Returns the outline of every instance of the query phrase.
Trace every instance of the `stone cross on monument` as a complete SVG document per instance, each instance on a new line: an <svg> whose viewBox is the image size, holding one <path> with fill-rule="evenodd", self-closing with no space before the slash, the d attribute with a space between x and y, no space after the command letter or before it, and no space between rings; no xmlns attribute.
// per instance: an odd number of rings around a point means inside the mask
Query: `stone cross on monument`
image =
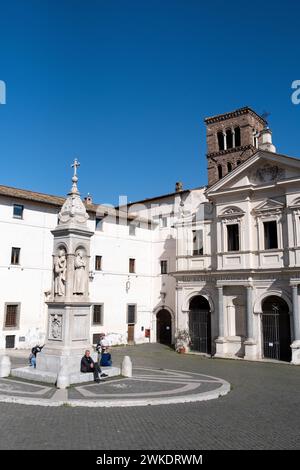
<svg viewBox="0 0 300 470"><path fill-rule="evenodd" d="M41 353L37 355L37 365L36 372L48 377L54 382L63 367L68 374L75 377L80 371L80 361L86 349L90 349L90 317L89 280L90 243L93 232L89 230L87 223L89 217L83 203L77 186L78 180L77 171L80 165L76 158L72 166L74 173L72 179L72 188L66 200L61 209L58 217L59 221L57 226L52 232L54 237L53 260L53 272L52 291L48 304L48 326L45 346Z"/></svg>
<svg viewBox="0 0 300 470"><path fill-rule="evenodd" d="M72 186L71 193L78 193L77 182L78 182L77 171L77 170L80 166L80 163L75 157L74 162L71 166L73 169L74 167L74 174L72 180L73 185Z"/></svg>

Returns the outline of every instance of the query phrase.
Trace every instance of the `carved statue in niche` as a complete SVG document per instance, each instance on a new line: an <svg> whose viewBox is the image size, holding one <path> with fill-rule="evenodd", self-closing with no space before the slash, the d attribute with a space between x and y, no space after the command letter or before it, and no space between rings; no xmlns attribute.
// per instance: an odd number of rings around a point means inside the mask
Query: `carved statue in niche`
<svg viewBox="0 0 300 470"><path fill-rule="evenodd" d="M60 296L64 296L65 294L66 272L67 262L66 257L66 253L64 249L60 249L54 263L54 294Z"/></svg>
<svg viewBox="0 0 300 470"><path fill-rule="evenodd" d="M82 295L85 293L86 287L86 262L83 249L78 249L75 256L74 267L74 286L73 293L78 295Z"/></svg>

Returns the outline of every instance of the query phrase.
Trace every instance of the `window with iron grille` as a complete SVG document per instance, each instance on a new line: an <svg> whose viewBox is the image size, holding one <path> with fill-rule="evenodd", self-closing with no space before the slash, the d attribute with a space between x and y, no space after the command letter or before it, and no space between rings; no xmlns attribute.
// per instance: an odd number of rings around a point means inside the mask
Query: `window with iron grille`
<svg viewBox="0 0 300 470"><path fill-rule="evenodd" d="M93 325L103 325L103 304L95 304L97 305L93 305Z"/></svg>
<svg viewBox="0 0 300 470"><path fill-rule="evenodd" d="M103 333L96 333L92 335L94 336L93 337L92 344L96 345L100 343L101 338L103 337Z"/></svg>
<svg viewBox="0 0 300 470"><path fill-rule="evenodd" d="M101 271L102 269L102 256L96 255L95 258L95 270L97 271Z"/></svg>
<svg viewBox="0 0 300 470"><path fill-rule="evenodd" d="M136 305L134 304L130 304L128 305L127 306L127 324L135 324L136 322Z"/></svg>
<svg viewBox="0 0 300 470"><path fill-rule="evenodd" d="M16 265L20 264L20 248L12 247L11 258L11 263L12 265Z"/></svg>
<svg viewBox="0 0 300 470"><path fill-rule="evenodd" d="M167 263L168 265L167 260L163 260L160 262L161 268L161 274L167 274L168 270Z"/></svg>
<svg viewBox="0 0 300 470"><path fill-rule="evenodd" d="M23 213L24 207L23 205L15 204L13 206L13 217L15 218L22 219L23 217Z"/></svg>
<svg viewBox="0 0 300 470"><path fill-rule="evenodd" d="M5 324L5 328L17 328L18 326L18 318L19 304L7 304L6 307Z"/></svg>
<svg viewBox="0 0 300 470"><path fill-rule="evenodd" d="M135 259L131 258L129 260L129 273L135 273Z"/></svg>

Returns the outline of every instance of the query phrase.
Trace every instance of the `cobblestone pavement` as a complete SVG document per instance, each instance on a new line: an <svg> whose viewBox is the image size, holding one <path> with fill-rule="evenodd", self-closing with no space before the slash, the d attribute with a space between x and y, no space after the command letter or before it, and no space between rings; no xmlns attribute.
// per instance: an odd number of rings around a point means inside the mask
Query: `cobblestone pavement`
<svg viewBox="0 0 300 470"><path fill-rule="evenodd" d="M118 365L124 355L130 355L136 367L161 368L173 369L219 377L231 383L232 391L227 395L216 400L205 402L125 408L75 408L65 407L53 408L0 403L0 424L1 428L0 449L143 449L273 449L300 449L300 367L292 366L288 364L260 363L202 358L196 355L179 355L168 348L160 345L146 345L113 349L114 364ZM26 364L26 360L19 356L12 359L14 364L20 366Z"/></svg>

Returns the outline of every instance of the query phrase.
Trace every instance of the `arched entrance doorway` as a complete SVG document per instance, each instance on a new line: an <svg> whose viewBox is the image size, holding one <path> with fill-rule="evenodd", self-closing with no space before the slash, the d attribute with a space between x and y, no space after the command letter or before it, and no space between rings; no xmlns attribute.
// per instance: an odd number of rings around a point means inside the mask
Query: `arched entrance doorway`
<svg viewBox="0 0 300 470"><path fill-rule="evenodd" d="M291 359L291 347L290 349L291 342L290 321L289 308L286 302L282 298L275 296L269 296L262 302L262 319L263 341L263 353L264 357L289 362Z"/></svg>
<svg viewBox="0 0 300 470"><path fill-rule="evenodd" d="M163 344L167 345L171 345L172 339L172 320L171 315L169 311L165 309L161 309L157 314L157 342Z"/></svg>
<svg viewBox="0 0 300 470"><path fill-rule="evenodd" d="M191 343L190 347L191 351L195 351L204 353L211 354L211 316L210 307L207 299L202 296L196 296L191 299L189 306L189 330L191 339Z"/></svg>

